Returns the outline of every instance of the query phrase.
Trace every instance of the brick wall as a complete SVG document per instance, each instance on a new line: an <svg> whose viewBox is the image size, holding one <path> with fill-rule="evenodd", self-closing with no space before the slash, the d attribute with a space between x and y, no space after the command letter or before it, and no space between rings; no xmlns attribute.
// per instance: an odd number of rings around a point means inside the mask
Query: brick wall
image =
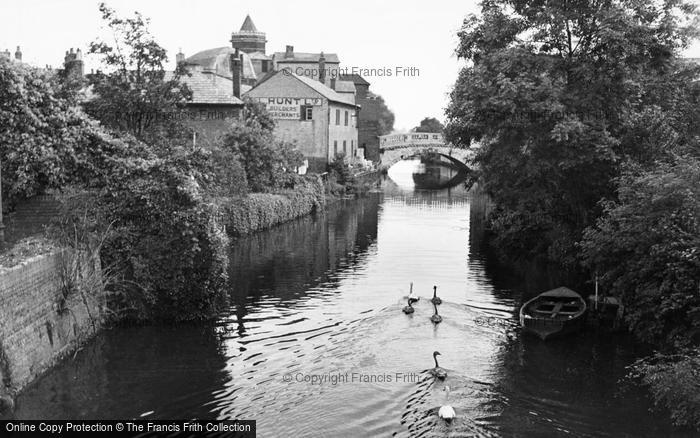
<svg viewBox="0 0 700 438"><path fill-rule="evenodd" d="M105 296L100 286L98 294L89 292L87 278L99 278L99 263L91 262L85 254L76 257L74 252L66 250L34 257L16 266L9 268L0 268L0 376L2 380L0 387L0 395L13 395L46 370L63 356L73 351L100 328L104 316ZM62 266L66 266L73 262L79 263L78 288L84 291L72 290L64 301L62 290Z"/></svg>

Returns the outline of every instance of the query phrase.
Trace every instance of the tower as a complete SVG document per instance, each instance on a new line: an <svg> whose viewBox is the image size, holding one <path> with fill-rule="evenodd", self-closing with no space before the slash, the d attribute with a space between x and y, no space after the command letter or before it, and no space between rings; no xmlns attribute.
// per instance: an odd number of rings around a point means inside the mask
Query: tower
<svg viewBox="0 0 700 438"><path fill-rule="evenodd" d="M74 52L72 47L69 52L67 50L64 60L64 73L68 78L75 79L82 79L84 67L82 58L82 54L80 49L78 49Z"/></svg>
<svg viewBox="0 0 700 438"><path fill-rule="evenodd" d="M231 41L232 47L246 53L260 52L264 54L266 50L266 33L258 31L249 15L247 15L241 27L239 32L233 32L232 34Z"/></svg>
<svg viewBox="0 0 700 438"><path fill-rule="evenodd" d="M18 45L15 54L15 59L20 62L22 61L22 53L20 49L20 45L19 47Z"/></svg>

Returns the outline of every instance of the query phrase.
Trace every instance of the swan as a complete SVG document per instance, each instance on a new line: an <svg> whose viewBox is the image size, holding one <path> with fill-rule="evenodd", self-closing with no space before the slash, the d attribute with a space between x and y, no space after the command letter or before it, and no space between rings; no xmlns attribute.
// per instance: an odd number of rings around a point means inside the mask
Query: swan
<svg viewBox="0 0 700 438"><path fill-rule="evenodd" d="M442 317L438 314L437 305L433 304L434 308L434 313L431 317L431 321L436 324L442 322Z"/></svg>
<svg viewBox="0 0 700 438"><path fill-rule="evenodd" d="M414 309L412 306L410 298L408 300L408 305L403 308L403 312L406 314L410 314L414 313Z"/></svg>
<svg viewBox="0 0 700 438"><path fill-rule="evenodd" d="M431 300L432 303L438 305L442 303L442 299L436 296L436 292L437 286L434 286L433 288L434 290L433 297Z"/></svg>
<svg viewBox="0 0 700 438"><path fill-rule="evenodd" d="M418 302L420 298L417 298L413 296L413 284L411 281L410 285L410 289L408 298L409 304L413 304Z"/></svg>
<svg viewBox="0 0 700 438"><path fill-rule="evenodd" d="M437 360L437 356L442 354L437 351L433 352L433 356L435 363L435 367L431 370L431 374L438 378L438 379L443 380L447 377L447 372L444 368L440 367Z"/></svg>
<svg viewBox="0 0 700 438"><path fill-rule="evenodd" d="M438 412L439 418L443 419L448 423L452 421L456 416L455 410L448 403L448 401L450 390L449 386L446 386L444 389L446 393L445 398L445 405L441 406Z"/></svg>

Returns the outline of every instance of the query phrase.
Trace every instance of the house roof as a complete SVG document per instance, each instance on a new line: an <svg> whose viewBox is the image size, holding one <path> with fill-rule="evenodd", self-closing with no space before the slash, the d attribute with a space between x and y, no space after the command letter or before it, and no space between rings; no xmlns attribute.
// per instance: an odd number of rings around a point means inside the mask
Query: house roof
<svg viewBox="0 0 700 438"><path fill-rule="evenodd" d="M360 75L358 74L343 74L339 76L342 81L350 81L354 83L356 85L365 85L369 86L371 84Z"/></svg>
<svg viewBox="0 0 700 438"><path fill-rule="evenodd" d="M299 80L329 100L335 102L355 106L354 96L339 93L318 81L304 76L300 76L292 73L291 75Z"/></svg>
<svg viewBox="0 0 700 438"><path fill-rule="evenodd" d="M240 29L241 32L258 32L258 31L251 18L250 15L247 15Z"/></svg>
<svg viewBox="0 0 700 438"><path fill-rule="evenodd" d="M337 80L336 82L335 91L341 93L354 93L356 92L356 88L354 83L350 81L341 80Z"/></svg>
<svg viewBox="0 0 700 438"><path fill-rule="evenodd" d="M313 53L293 52L293 56L290 58L285 57L286 53L284 52L274 52L273 58L276 62L281 63L318 63L320 58L321 53ZM337 54L331 53L324 53L325 63L338 63L340 62Z"/></svg>
<svg viewBox="0 0 700 438"><path fill-rule="evenodd" d="M192 65L198 65L206 69L214 71L219 75L227 77L232 77L230 63L230 55L235 53L235 49L231 47L222 47L204 50L197 53L184 60L185 64ZM251 58L248 54L239 51L239 55L243 55L243 79L256 79L256 74L252 63Z"/></svg>
<svg viewBox="0 0 700 438"><path fill-rule="evenodd" d="M262 52L257 51L255 52L250 53L246 54L250 57L251 60L269 60L272 58L271 57Z"/></svg>
<svg viewBox="0 0 700 438"><path fill-rule="evenodd" d="M189 71L189 76L185 75L180 77L180 81L188 86L192 92L192 99L189 103L196 104L216 104L243 105L243 101L233 95L233 84L231 78L225 77L212 72L196 69ZM173 78L174 72L167 72L164 80L169 80ZM250 87L243 85L241 91L243 93L249 91Z"/></svg>

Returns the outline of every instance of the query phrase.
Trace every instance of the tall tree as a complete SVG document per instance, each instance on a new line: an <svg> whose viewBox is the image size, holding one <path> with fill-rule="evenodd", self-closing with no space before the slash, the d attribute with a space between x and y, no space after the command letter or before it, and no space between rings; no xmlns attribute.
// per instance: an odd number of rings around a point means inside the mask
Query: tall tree
<svg viewBox="0 0 700 438"><path fill-rule="evenodd" d="M462 70L452 92L448 110L448 137L455 144L468 145L474 141L483 144L476 158L485 188L498 205L493 218L497 246L512 255L548 255L552 260L574 262L574 242L600 213L599 199L614 196L614 180L627 160L651 163L662 154L683 147L689 136L666 137L666 133L689 127L676 117L689 69L677 61L676 56L697 33L695 7L681 0L567 0L559 1L509 0L483 0L481 15L467 17L459 36L458 56L469 61L469 65ZM649 130L651 120L658 126Z"/></svg>
<svg viewBox="0 0 700 438"><path fill-rule="evenodd" d="M136 11L132 17L126 18L120 17L105 4L101 3L99 7L102 17L112 34L112 42L99 40L91 43L89 53L99 55L107 70L103 73L99 72L91 77L95 97L86 104L87 111L110 128L128 132L140 139L152 143L157 143L164 137L171 139L185 136L180 130L179 115L191 94L190 90L178 80L186 72L180 67L171 75L164 70L164 64L167 60L166 50L158 44L148 30L149 21Z"/></svg>
<svg viewBox="0 0 700 438"><path fill-rule="evenodd" d="M418 126L413 129L414 132L437 133L442 133L444 130L444 125L437 119L433 117L427 117L422 120Z"/></svg>

